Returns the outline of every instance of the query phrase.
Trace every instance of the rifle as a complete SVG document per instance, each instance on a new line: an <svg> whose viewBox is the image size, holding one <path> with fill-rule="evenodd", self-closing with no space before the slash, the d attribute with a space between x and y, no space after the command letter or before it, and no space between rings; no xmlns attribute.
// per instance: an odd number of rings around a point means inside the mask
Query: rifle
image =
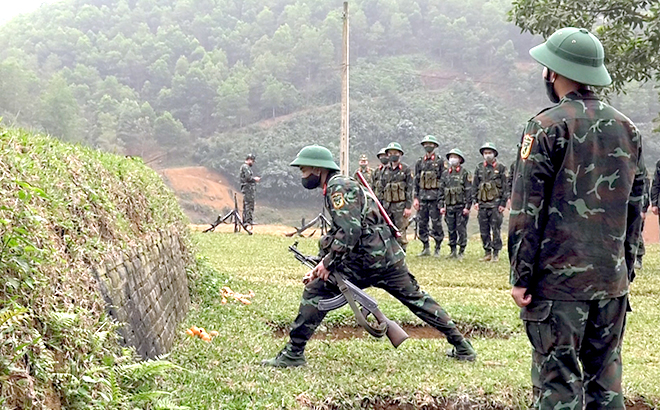
<svg viewBox="0 0 660 410"><path fill-rule="evenodd" d="M389 319L379 310L377 302L364 291L337 272L332 272L329 280L336 284L342 293L330 299L323 299L318 302L318 309L322 311L328 311L340 308L348 303L355 315L358 324L365 329L368 333L377 338L381 338L386 335L395 348L405 341L409 336L397 323ZM307 256L301 253L297 248L298 243L297 241L292 245L288 247L289 251L293 253L297 260L312 270L320 261L313 257ZM375 317L377 324L373 325L366 320L369 314Z"/></svg>
<svg viewBox="0 0 660 410"><path fill-rule="evenodd" d="M359 180L367 190L372 197L376 204L382 217L390 228L396 238L401 238L402 234L398 229L391 219L382 205L376 196L366 180L360 171L358 170L356 174Z"/></svg>

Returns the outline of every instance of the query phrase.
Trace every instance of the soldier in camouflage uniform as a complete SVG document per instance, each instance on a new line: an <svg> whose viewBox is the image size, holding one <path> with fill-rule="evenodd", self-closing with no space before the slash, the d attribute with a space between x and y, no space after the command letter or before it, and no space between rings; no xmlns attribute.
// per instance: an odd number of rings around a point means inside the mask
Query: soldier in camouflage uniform
<svg viewBox="0 0 660 410"><path fill-rule="evenodd" d="M412 173L408 165L399 161L401 157L404 153L399 143L393 142L386 147L386 152L390 160L389 166L385 167L379 180L380 190L380 194L383 199L382 204L391 219L402 234L398 240L405 252L408 243L406 232L412 210L413 200L413 178Z"/></svg>
<svg viewBox="0 0 660 410"><path fill-rule="evenodd" d="M645 244L643 234L647 212L650 205L650 186L651 184L649 179L646 176L644 179L644 191L642 200L641 211L642 222L641 223L641 233L639 239L639 244L635 264L635 269L640 270L643 266L643 257L645 254Z"/></svg>
<svg viewBox="0 0 660 410"><path fill-rule="evenodd" d="M366 155L362 154L359 159L359 167L356 171L354 177L357 181L357 172L360 171L368 183L370 187L373 187L374 175L374 170L368 166L368 159Z"/></svg>
<svg viewBox="0 0 660 410"><path fill-rule="evenodd" d="M240 177L239 175L241 191L243 195L243 214L242 218L244 223L249 225L253 225L253 217L255 201L256 187L256 183L260 182L260 177L255 177L253 174L252 167L255 160L255 154L248 154L244 163L240 169Z"/></svg>
<svg viewBox="0 0 660 410"><path fill-rule="evenodd" d="M383 201L382 193L380 189L380 180L384 169L389 163L389 158L387 155L385 147L378 152L377 157L380 163L374 171L373 178L373 183L372 188L378 200L382 203Z"/></svg>
<svg viewBox="0 0 660 410"><path fill-rule="evenodd" d="M629 284L634 274L634 262L641 224L640 213L645 171L640 134L628 118L601 100L587 86L606 86L612 81L603 63L604 51L600 41L585 29L563 28L554 33L545 43L530 50L531 56L544 66L543 74L549 99L557 105L543 111L529 121L523 134L514 177L508 243L511 266L512 296L519 307L532 348L532 382L536 409L623 409L621 348L628 303Z"/></svg>
<svg viewBox="0 0 660 410"><path fill-rule="evenodd" d="M332 225L330 232L322 240L322 258L318 265L305 276L306 285L298 313L290 332L290 341L276 357L261 363L268 366L285 367L305 365L303 352L306 344L327 313L317 309L319 300L336 296L341 292L333 282L327 280L331 272L339 272L360 288L375 286L385 290L400 301L420 318L443 333L454 347L447 351L447 355L458 360L475 360L476 354L470 343L462 336L449 316L430 295L422 291L406 265L405 254L380 213L374 200L354 179L338 174L339 168L334 161L331 153L326 148L314 145L303 148L291 165L301 168L303 185L308 189L323 188L325 207L331 217Z"/></svg>
<svg viewBox="0 0 660 410"><path fill-rule="evenodd" d="M448 229L450 251L449 258L458 258L462 260L467 243L467 226L471 205L471 184L469 172L462 165L464 162L464 156L461 150L457 149L453 149L446 155L450 168L443 174L440 185L440 197L439 201L440 213L445 216ZM456 249L457 245L459 248L458 255Z"/></svg>
<svg viewBox="0 0 660 410"><path fill-rule="evenodd" d="M485 160L477 165L473 179L472 194L472 200L478 212L479 225L484 251L483 261L490 261L497 262L499 258L499 253L502 248L501 227L503 220L503 213L505 209L508 197L506 167L502 164L497 162L498 151L492 143L486 143L479 149Z"/></svg>
<svg viewBox="0 0 660 410"><path fill-rule="evenodd" d="M429 235L429 221L431 225L431 235L435 242L435 249L434 256L439 257L441 244L444 238L444 233L438 203L440 189L440 182L444 169L444 160L433 152L440 145L434 135L426 135L420 143L425 148L426 154L418 160L415 166L414 177L414 199L413 206L417 211L419 234L419 238L423 244L423 250L418 256L430 256Z"/></svg>

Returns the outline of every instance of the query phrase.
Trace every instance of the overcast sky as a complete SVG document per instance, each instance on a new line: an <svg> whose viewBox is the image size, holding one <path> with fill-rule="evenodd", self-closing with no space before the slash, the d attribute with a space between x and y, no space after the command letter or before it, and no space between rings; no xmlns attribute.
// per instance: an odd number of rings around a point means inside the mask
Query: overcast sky
<svg viewBox="0 0 660 410"><path fill-rule="evenodd" d="M0 0L0 24L3 24L19 14L28 13L37 9L42 3L51 3L62 0Z"/></svg>

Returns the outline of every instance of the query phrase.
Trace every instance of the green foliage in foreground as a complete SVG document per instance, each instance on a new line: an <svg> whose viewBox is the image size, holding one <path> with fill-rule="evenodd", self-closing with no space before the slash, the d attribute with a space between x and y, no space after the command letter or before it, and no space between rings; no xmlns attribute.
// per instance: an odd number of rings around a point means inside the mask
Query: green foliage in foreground
<svg viewBox="0 0 660 410"><path fill-rule="evenodd" d="M261 367L258 362L275 354L285 344L285 339L273 337L273 329L293 322L302 290L300 280L305 270L286 250L292 239L264 235L214 234L196 236L207 266L195 282L194 307L185 326L196 325L221 333L210 344L182 335L172 354L172 360L187 371L170 373L165 387L179 392L182 403L197 409L338 408L369 408L379 400L394 403L412 403L417 407L446 399L474 404L476 408L525 408L530 400L530 347L509 292L506 253L499 264L477 262L482 253L476 236L471 239L464 262L409 257L408 263L421 285L437 299L463 328L483 328L492 330L500 338L472 337L480 356L475 363L458 363L444 357L445 341L441 339L409 339L397 350L387 342L370 338L335 340L311 340L307 351L308 367L280 370ZM660 404L660 353L656 347L655 337L660 307L657 303L660 287L658 245L649 246L644 270L640 272L632 292L633 312L630 316L624 349L624 382L626 397L630 400L642 397L652 404ZM408 310L382 291L373 289L368 292L378 299L384 313L398 322L421 324ZM256 295L248 306L233 302L222 306L219 292L223 285L243 294L252 288ZM323 328L344 324L355 325L350 310L345 307L328 315ZM317 249L315 240L307 239L299 243L302 250L310 254ZM409 254L417 254L421 247L414 242Z"/></svg>
<svg viewBox="0 0 660 410"><path fill-rule="evenodd" d="M174 408L170 394L155 390L155 377L176 366L164 361L137 363L134 351L122 348L117 340L116 323L105 314L105 306L90 270L92 265L102 263L107 255L119 252L167 229L185 236L187 231L180 208L157 174L139 161L63 143L48 137L0 127L0 409L103 409Z"/></svg>

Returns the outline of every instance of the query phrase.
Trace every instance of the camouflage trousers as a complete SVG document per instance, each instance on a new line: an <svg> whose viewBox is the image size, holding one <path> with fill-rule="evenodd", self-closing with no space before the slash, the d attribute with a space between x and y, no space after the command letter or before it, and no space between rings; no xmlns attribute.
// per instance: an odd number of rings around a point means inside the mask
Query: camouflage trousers
<svg viewBox="0 0 660 410"><path fill-rule="evenodd" d="M566 409L570 410L593 409L625 409L621 386L622 370L621 349L628 303L628 296L616 298L590 301L563 301L537 300L521 310L521 318L524 322L527 334L533 348L531 373L533 389L534 403L533 408L543 410Z"/></svg>
<svg viewBox="0 0 660 410"><path fill-rule="evenodd" d="M467 226L469 218L469 215L463 215L463 211L466 207L462 204L446 208L445 220L447 224L450 248L454 248L458 245L462 251L465 249L467 244Z"/></svg>
<svg viewBox="0 0 660 410"><path fill-rule="evenodd" d="M346 278L361 288L374 286L385 290L401 302L421 319L444 334L449 342L454 345L460 344L464 339L447 313L428 293L421 291L417 281L407 268L404 261L395 266L376 271L362 272L349 274L345 272ZM333 297L340 294L340 290L330 282L316 279L305 287L297 316L290 331L290 345L293 351L303 351L308 341L327 313L317 309L319 300Z"/></svg>
<svg viewBox="0 0 660 410"><path fill-rule="evenodd" d="M252 225L253 223L253 216L255 204L255 189L243 189L243 210L242 219L245 224Z"/></svg>
<svg viewBox="0 0 660 410"><path fill-rule="evenodd" d="M486 253L496 252L497 253L502 249L501 228L503 220L503 214L498 211L497 207L491 208L482 207L481 203L478 212L478 219L480 231L484 249Z"/></svg>
<svg viewBox="0 0 660 410"><path fill-rule="evenodd" d="M429 221L431 226L431 230L430 234L435 241L437 247L439 247L444 238L444 233L442 225L442 219L439 210L437 200L420 200L418 215L419 238L424 244L428 244L429 240Z"/></svg>
<svg viewBox="0 0 660 410"><path fill-rule="evenodd" d="M403 214L405 209L406 201L391 203L387 204L386 209L388 215L391 219L394 224L402 234L397 240L405 251L408 243L406 232L407 228L409 224L409 220L403 216Z"/></svg>
<svg viewBox="0 0 660 410"><path fill-rule="evenodd" d="M645 247L643 235L644 226L645 224L645 220L642 220L640 237L639 238L639 244L637 252L637 260L641 261L643 256L645 255Z"/></svg>

